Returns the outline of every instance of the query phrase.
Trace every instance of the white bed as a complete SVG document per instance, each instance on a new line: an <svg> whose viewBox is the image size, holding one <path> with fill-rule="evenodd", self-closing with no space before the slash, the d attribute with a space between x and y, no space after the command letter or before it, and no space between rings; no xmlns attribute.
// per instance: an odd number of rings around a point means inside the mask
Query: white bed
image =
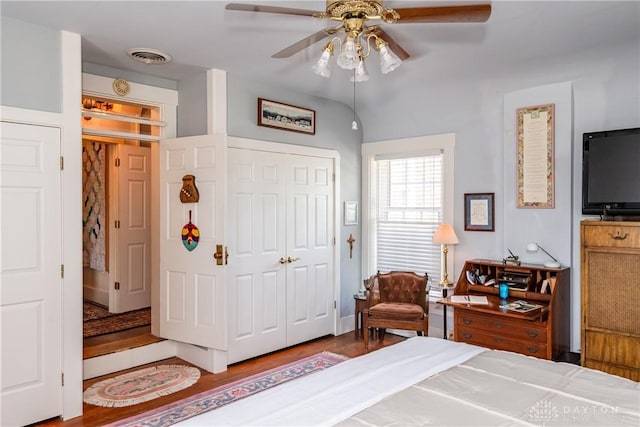
<svg viewBox="0 0 640 427"><path fill-rule="evenodd" d="M498 426L502 425L589 426L640 426L640 383L570 364L551 362L508 352L488 350L480 347L434 338L416 337L341 363L325 370L309 375L184 421L180 425L201 426L220 425L257 426L302 426L321 425L366 426L392 425L403 426L427 425L442 426Z"/></svg>

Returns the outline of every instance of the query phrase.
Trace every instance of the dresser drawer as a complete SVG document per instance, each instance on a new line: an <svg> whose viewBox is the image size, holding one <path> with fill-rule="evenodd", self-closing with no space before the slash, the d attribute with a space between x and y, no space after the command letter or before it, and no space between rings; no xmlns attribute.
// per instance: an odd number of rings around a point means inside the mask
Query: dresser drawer
<svg viewBox="0 0 640 427"><path fill-rule="evenodd" d="M600 225L584 226L583 241L583 246L615 247L613 248L636 248L640 247L640 227L636 227L623 225L614 225L608 224L606 225Z"/></svg>
<svg viewBox="0 0 640 427"><path fill-rule="evenodd" d="M456 316L456 327L470 328L482 331L492 335L495 334L506 336L517 339L542 343L547 343L547 330L540 322L523 320L523 321L506 320L495 316L485 316L478 314L463 312Z"/></svg>
<svg viewBox="0 0 640 427"><path fill-rule="evenodd" d="M456 341L464 342L494 349L514 352L536 357L550 359L550 355L547 354L547 345L536 342L517 340L504 335L487 333L475 329L462 327L456 325L455 336Z"/></svg>

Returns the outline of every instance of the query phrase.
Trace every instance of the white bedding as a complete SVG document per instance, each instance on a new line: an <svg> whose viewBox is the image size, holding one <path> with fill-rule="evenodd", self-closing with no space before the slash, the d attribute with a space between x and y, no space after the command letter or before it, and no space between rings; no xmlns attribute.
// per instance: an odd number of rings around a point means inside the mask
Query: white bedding
<svg viewBox="0 0 640 427"><path fill-rule="evenodd" d="M555 363L512 353L488 350L480 347L428 337L416 337L341 363L330 368L284 384L184 421L178 425L301 426L323 425L362 426L395 425L400 426L425 425L461 425L484 426L505 425L588 426L621 425L640 426L640 383L564 363Z"/></svg>

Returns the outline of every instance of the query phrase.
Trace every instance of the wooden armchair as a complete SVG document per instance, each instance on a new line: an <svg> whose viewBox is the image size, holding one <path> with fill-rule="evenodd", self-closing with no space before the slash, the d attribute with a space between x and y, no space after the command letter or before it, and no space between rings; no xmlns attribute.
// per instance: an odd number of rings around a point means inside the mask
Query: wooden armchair
<svg viewBox="0 0 640 427"><path fill-rule="evenodd" d="M367 307L363 313L364 348L368 350L369 336L369 328L380 328L380 340L384 342L384 335L387 328L417 331L419 335L428 335L428 313L427 290L428 275L421 276L411 272L394 271L387 273L378 273L371 288L367 293Z"/></svg>

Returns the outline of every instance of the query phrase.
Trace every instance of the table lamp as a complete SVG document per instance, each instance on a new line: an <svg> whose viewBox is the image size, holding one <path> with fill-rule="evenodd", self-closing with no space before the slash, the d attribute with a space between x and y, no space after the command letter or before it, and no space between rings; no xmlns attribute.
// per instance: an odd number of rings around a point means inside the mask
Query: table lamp
<svg viewBox="0 0 640 427"><path fill-rule="evenodd" d="M449 244L458 244L459 241L453 228L449 223L441 223L434 233L432 240L433 243L442 245L442 250L444 257L444 268L442 274L442 280L440 283L441 286L450 286L454 283L448 280L447 256Z"/></svg>
<svg viewBox="0 0 640 427"><path fill-rule="evenodd" d="M552 261L548 261L544 263L544 266L548 268L560 268L561 266L557 259L554 257L547 251L541 246L537 243L528 243L527 246L527 251L532 252L537 252L539 248L541 250L546 254L554 260Z"/></svg>

